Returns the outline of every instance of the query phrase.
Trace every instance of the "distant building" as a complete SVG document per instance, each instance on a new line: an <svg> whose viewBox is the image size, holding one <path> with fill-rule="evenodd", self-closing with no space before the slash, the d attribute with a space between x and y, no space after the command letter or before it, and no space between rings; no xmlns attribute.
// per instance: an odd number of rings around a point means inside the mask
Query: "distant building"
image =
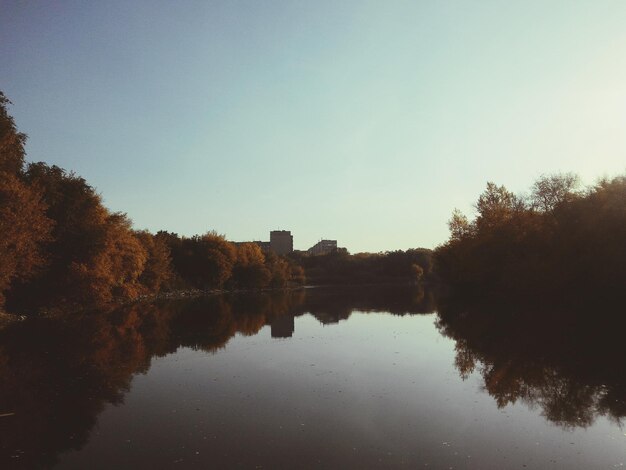
<svg viewBox="0 0 626 470"><path fill-rule="evenodd" d="M321 240L316 244L312 247L307 250L307 255L322 255L330 253L337 250L337 240Z"/></svg>
<svg viewBox="0 0 626 470"><path fill-rule="evenodd" d="M255 241L251 242L260 247L265 253L272 252L278 255L297 254L310 256L323 255L334 252L343 253L348 253L347 248L341 248L337 246L337 240L321 240L306 251L294 250L293 245L293 237L290 231L284 230L274 230L270 232L270 241ZM237 242L241 244L246 242Z"/></svg>
<svg viewBox="0 0 626 470"><path fill-rule="evenodd" d="M271 251L278 255L285 255L293 252L293 237L290 231L280 230L270 231L270 241L260 241L258 240L250 242L236 242L236 244L249 243L253 243L260 247L262 251L266 253Z"/></svg>
<svg viewBox="0 0 626 470"><path fill-rule="evenodd" d="M280 230L270 231L270 250L279 255L283 255L288 254L293 252L293 237L290 231Z"/></svg>

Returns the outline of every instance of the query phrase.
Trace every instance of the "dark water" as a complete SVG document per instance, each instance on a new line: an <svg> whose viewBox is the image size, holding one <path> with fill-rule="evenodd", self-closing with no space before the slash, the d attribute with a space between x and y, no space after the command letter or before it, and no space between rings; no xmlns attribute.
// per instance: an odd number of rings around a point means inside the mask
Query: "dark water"
<svg viewBox="0 0 626 470"><path fill-rule="evenodd" d="M77 320L41 319L13 325L0 333L0 468L475 468L618 468L626 464L626 364L621 329L596 326L605 322L601 313L580 317L523 310L469 306L461 302L436 302L424 290L366 288L346 290L315 289L303 291L223 297L134 306Z"/></svg>

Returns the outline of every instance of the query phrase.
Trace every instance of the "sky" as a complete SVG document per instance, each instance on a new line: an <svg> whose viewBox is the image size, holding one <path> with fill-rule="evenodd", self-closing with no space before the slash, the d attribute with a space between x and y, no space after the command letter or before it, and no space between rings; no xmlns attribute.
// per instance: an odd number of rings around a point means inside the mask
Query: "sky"
<svg viewBox="0 0 626 470"><path fill-rule="evenodd" d="M587 184L626 172L626 2L620 0L480 1L186 1L28 2L4 0L0 8L0 88L13 103L10 109L20 131L28 133L27 159L57 165L83 176L100 193L109 209L127 213L137 229L166 230L189 236L215 230L233 241L268 240L270 229L292 230L295 249L306 249L321 239L336 239L351 252L374 252L421 247L433 248L448 238L447 221L455 207L472 216L474 203L489 180L522 194L542 173L575 172Z"/></svg>

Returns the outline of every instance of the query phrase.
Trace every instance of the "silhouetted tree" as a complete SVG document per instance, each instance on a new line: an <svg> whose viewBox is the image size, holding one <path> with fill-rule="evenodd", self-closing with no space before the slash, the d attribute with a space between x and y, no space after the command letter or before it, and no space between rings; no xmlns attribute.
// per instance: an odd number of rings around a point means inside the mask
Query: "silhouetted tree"
<svg viewBox="0 0 626 470"><path fill-rule="evenodd" d="M553 212L559 204L570 202L577 196L576 190L580 183L578 176L571 173L562 174L542 175L532 186L530 199L532 207L544 212Z"/></svg>
<svg viewBox="0 0 626 470"><path fill-rule="evenodd" d="M306 256L300 259L308 281L314 284L361 284L392 283L415 283L418 279L416 267L420 267L422 275L418 278L426 281L430 279L432 272L432 251L427 249L419 248L404 251L400 250L383 253L358 253L353 255L339 251L317 256Z"/></svg>
<svg viewBox="0 0 626 470"><path fill-rule="evenodd" d="M219 235L215 232L209 232L202 236L196 236L189 238L179 238L174 234L164 235L171 250L174 268L181 279L189 286L200 289L221 289L230 278L236 258L236 249L232 244L225 240L224 236Z"/></svg>
<svg viewBox="0 0 626 470"><path fill-rule="evenodd" d="M16 175L22 172L24 163L26 135L17 131L13 117L9 115L7 107L11 103L0 90L0 173L6 173Z"/></svg>
<svg viewBox="0 0 626 470"><path fill-rule="evenodd" d="M543 176L534 184L528 204L502 187L489 183L477 203L478 214L471 223L456 210L450 222L450 240L436 250L437 273L442 279L455 288L467 291L498 293L502 295L566 295L580 296L586 291L591 294L618 295L626 290L626 178L605 179L585 191L577 191L577 176L567 174Z"/></svg>
<svg viewBox="0 0 626 470"><path fill-rule="evenodd" d="M469 236L473 228L469 222L467 218L462 212L457 209L454 209L452 216L448 223L448 225L450 232L450 239L454 241L458 241Z"/></svg>
<svg viewBox="0 0 626 470"><path fill-rule="evenodd" d="M478 213L475 224L479 230L488 230L511 219L516 209L521 207L521 200L503 186L498 186L488 181L486 190L481 194L476 204L476 208Z"/></svg>

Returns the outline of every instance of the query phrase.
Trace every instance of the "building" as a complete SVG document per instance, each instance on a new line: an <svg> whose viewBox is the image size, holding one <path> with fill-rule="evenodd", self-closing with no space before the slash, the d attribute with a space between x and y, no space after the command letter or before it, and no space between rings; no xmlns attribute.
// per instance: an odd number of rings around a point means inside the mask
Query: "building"
<svg viewBox="0 0 626 470"><path fill-rule="evenodd" d="M333 252L337 250L337 240L321 240L316 244L312 247L307 250L307 255L320 255L327 254Z"/></svg>
<svg viewBox="0 0 626 470"><path fill-rule="evenodd" d="M285 255L293 252L293 237L290 231L280 230L270 231L270 241L261 241L257 240L250 242L236 242L237 244L246 243L253 243L260 247L263 252L267 253L271 251L278 255Z"/></svg>
<svg viewBox="0 0 626 470"><path fill-rule="evenodd" d="M270 250L277 254L282 255L289 254L293 252L293 237L290 231L280 230L270 231Z"/></svg>
<svg viewBox="0 0 626 470"><path fill-rule="evenodd" d="M341 248L337 246L337 240L321 240L306 251L294 250L293 245L293 237L290 231L284 230L274 230L270 232L270 241L255 241L251 242L258 246L266 253L272 252L278 255L283 255L294 254L310 256L323 255L335 252L340 253L348 253L347 248Z"/></svg>

